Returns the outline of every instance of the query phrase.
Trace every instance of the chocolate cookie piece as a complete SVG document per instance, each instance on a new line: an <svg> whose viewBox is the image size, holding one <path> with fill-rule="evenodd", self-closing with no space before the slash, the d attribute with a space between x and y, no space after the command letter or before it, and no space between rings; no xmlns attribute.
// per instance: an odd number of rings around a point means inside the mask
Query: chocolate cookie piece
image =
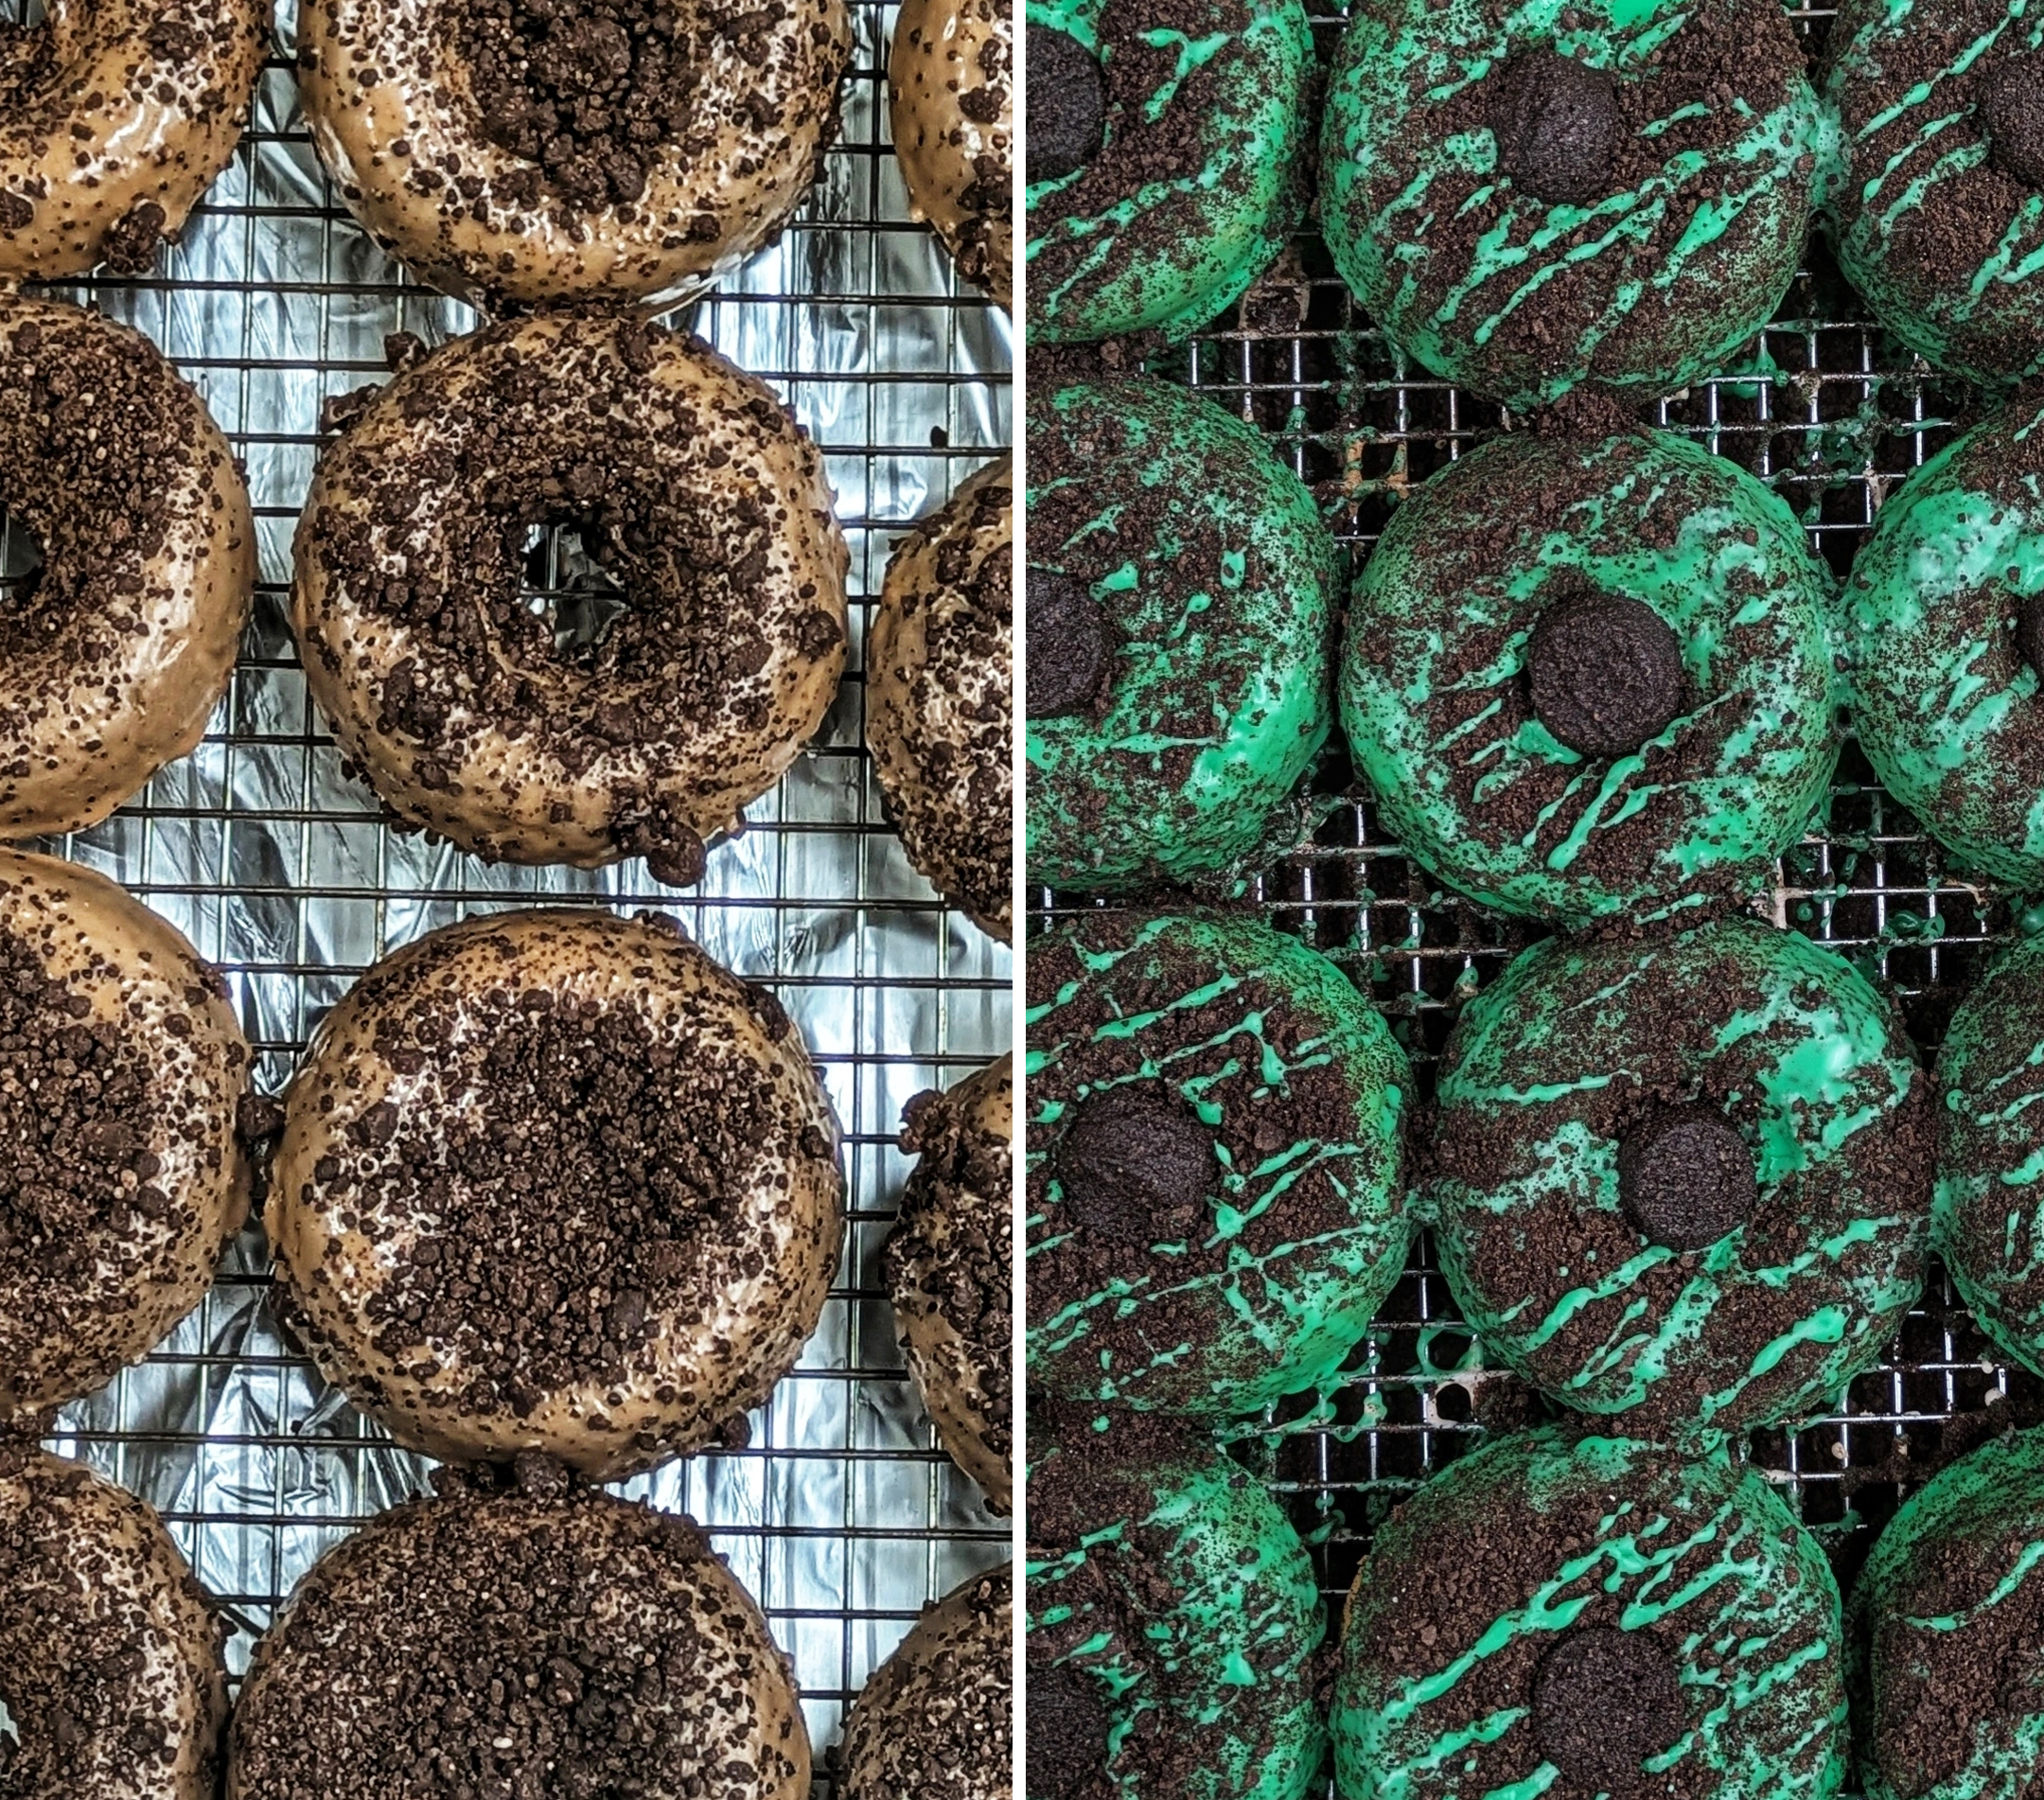
<svg viewBox="0 0 2044 1800"><path fill-rule="evenodd" d="M1586 591L1558 599L1542 611L1526 648L1526 671L1533 715L1558 742L1588 758L1608 758L1638 752L1667 727L1680 712L1687 683L1679 639L1654 609L1627 595Z"/></svg>
<svg viewBox="0 0 2044 1800"><path fill-rule="evenodd" d="M1620 1206L1649 1242L1682 1251L1700 1250L1723 1238L1750 1218L1758 1197L1752 1149L1730 1121L1710 1107L1693 1104L1663 1108L1628 1131L1619 1145L1617 1171Z"/></svg>
<svg viewBox="0 0 2044 1800"><path fill-rule="evenodd" d="M1113 650L1102 605L1084 585L1062 574L1031 566L1026 574L1030 627L1027 636L1027 712L1030 718L1062 716L1082 712L1095 699L1111 661Z"/></svg>
<svg viewBox="0 0 2044 1800"><path fill-rule="evenodd" d="M1026 174L1029 184L1057 180L1086 167L1099 153L1104 137L1105 83L1100 59L1066 32L1031 23L1027 34L1030 122Z"/></svg>
<svg viewBox="0 0 2044 1800"><path fill-rule="evenodd" d="M1497 141L1499 165L1521 189L1549 204L1586 205L1611 187L1616 150L1626 129L1612 76L1572 58L1537 48L1513 57L1493 89L1490 128Z"/></svg>

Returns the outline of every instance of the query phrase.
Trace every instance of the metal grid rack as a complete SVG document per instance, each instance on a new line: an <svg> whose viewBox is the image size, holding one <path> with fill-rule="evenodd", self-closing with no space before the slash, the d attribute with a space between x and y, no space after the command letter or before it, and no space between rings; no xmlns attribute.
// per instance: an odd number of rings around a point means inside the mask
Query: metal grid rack
<svg viewBox="0 0 2044 1800"><path fill-rule="evenodd" d="M62 288L151 335L203 395L247 468L261 552L256 612L230 691L203 744L103 826L45 847L108 873L181 927L226 974L266 1091L278 1090L318 1018L379 955L470 912L552 901L670 909L719 962L774 989L809 1041L846 1131L849 1242L818 1333L753 1424L750 1446L670 1466L620 1490L695 1515L762 1606L800 1681L821 1780L844 1708L930 1598L1007 1554L1009 1532L941 1453L903 1370L878 1261L907 1164L894 1144L903 1104L919 1090L958 1081L1009 1043L1010 953L937 900L889 828L863 743L862 642L893 537L1010 440L1010 327L1005 315L961 283L928 231L912 224L887 130L885 52L893 23L887 0L853 0L856 37L840 136L794 226L687 319L701 335L783 393L824 450L853 556L851 671L817 741L687 893L660 887L637 861L600 873L497 867L385 825L309 704L284 620L292 532L317 453L320 400L382 377L384 334L408 329L434 344L475 322L469 309L413 283L363 237L326 184L297 115L291 60L295 3L284 0L249 132L185 235L148 278ZM319 1553L384 1506L422 1487L428 1467L363 1422L279 1334L267 1307L268 1262L258 1226L235 1244L205 1303L140 1367L62 1415L51 1446L81 1456L152 1502L237 1629L228 1654L237 1677L273 1609ZM535 546L535 605L597 585L571 546ZM4 16L34 20L40 0L5 0Z"/></svg>

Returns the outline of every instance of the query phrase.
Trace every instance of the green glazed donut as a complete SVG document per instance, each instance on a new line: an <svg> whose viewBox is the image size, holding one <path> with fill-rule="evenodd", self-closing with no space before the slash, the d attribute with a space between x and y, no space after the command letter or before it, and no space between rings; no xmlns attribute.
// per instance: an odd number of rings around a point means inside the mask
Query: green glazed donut
<svg viewBox="0 0 2044 1800"><path fill-rule="evenodd" d="M1322 1766L1326 1731L1313 1697L1313 1671L1326 1623L1313 1566L1294 1529L1259 1483L1217 1451L1154 1418L1031 1420L1028 1518L1028 1800L1297 1800Z"/></svg>
<svg viewBox="0 0 2044 1800"><path fill-rule="evenodd" d="M1263 859L1285 831L1299 830L1286 803L1328 735L1336 553L1310 495L1251 427L1188 391L1144 377L1031 392L1027 412L1029 555L1027 860L1032 882L1108 892L1216 877Z"/></svg>
<svg viewBox="0 0 2044 1800"><path fill-rule="evenodd" d="M1851 966L1800 936L1735 918L1650 943L1544 941L1522 955L1465 1010L1450 1037L1438 1083L1433 1180L1425 1198L1447 1281L1487 1350L1555 1399L1648 1438L1721 1435L1802 1417L1873 1362L1920 1289L1934 1151L1926 1085L1893 1008Z"/></svg>
<svg viewBox="0 0 2044 1800"><path fill-rule="evenodd" d="M1306 196L1306 103L1315 58L1301 0L1029 0L1028 14L1029 129L1026 174L1026 318L1031 343L1079 343L1147 329L1182 340L1232 305L1278 254L1303 214Z"/></svg>
<svg viewBox="0 0 2044 1800"><path fill-rule="evenodd" d="M1593 1800L1593 1795L1671 1800L1823 1800L1842 1787L1845 1712L1839 1593L1823 1552L1762 1479L1720 1453L1687 1466L1638 1443L1573 1435L1551 1427L1487 1443L1419 1490L1379 1534L1350 1593L1331 1727L1342 1800Z"/></svg>
<svg viewBox="0 0 2044 1800"><path fill-rule="evenodd" d="M1936 366L1988 384L2044 371L2044 116L2034 97L2044 89L2044 10L2032 0L1841 0L1829 40L1824 88L1842 126L1840 162L1823 215L1843 272L1889 329Z"/></svg>
<svg viewBox="0 0 2044 1800"><path fill-rule="evenodd" d="M1886 788L1961 860L2028 891L2044 887L2044 704L2038 697L2038 660L2044 660L2044 401L2033 394L2005 409L1931 459L1889 498L1857 556L1846 592L1849 676L1858 737Z"/></svg>
<svg viewBox="0 0 2044 1800"><path fill-rule="evenodd" d="M1237 1418L1330 1380L1401 1273L1409 1240L1400 1131L1409 1082L1404 1056L1379 1015L1331 962L1248 918L1095 914L1031 944L1028 963L1027 1160L1028 1361L1031 1385L1072 1402Z"/></svg>
<svg viewBox="0 0 2044 1800"><path fill-rule="evenodd" d="M1331 78L1322 135L1321 204L1325 237L1342 276L1393 342L1436 374L1519 407L1544 404L1587 382L1644 402L1723 364L1773 313L1793 277L1806 236L1815 176L1834 136L1779 0L1374 0L1354 9Z"/></svg>
<svg viewBox="0 0 2044 1800"><path fill-rule="evenodd" d="M1824 793L1836 758L1828 583L1786 504L1747 473L1683 438L1643 429L1597 440L1510 435L1489 441L1437 473L1396 514L1354 586L1340 680L1342 719L1353 759L1406 848L1438 878L1493 909L1575 927L1615 916L1648 923L1742 900L1762 888Z"/></svg>

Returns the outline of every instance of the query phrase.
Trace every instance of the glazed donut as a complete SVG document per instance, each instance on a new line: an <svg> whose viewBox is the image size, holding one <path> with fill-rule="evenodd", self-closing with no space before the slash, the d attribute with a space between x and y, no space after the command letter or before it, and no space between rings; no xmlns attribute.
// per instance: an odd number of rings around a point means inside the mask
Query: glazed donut
<svg viewBox="0 0 2044 1800"><path fill-rule="evenodd" d="M247 1212L249 1174L235 1126L251 1058L220 980L178 932L101 875L47 857L0 850L0 1428L93 1392L152 1348L204 1296L224 1243L239 1229Z"/></svg>
<svg viewBox="0 0 2044 1800"><path fill-rule="evenodd" d="M1013 150L1011 0L904 0L889 56L890 128L914 219L928 221L964 276L1005 307L1010 304L1013 280L1012 167Z"/></svg>
<svg viewBox="0 0 2044 1800"><path fill-rule="evenodd" d="M218 1791L220 1738L227 1708L221 1627L152 1508L85 1468L26 1445L0 1446L0 1715L11 1720L12 1733L0 1732L0 1794L24 1797L68 1795L102 1800L213 1800Z"/></svg>
<svg viewBox="0 0 2044 1800"><path fill-rule="evenodd" d="M1012 596L1013 492L1009 458L979 469L899 545L888 566L869 641L867 738L883 792L911 863L987 932L1008 943L1012 929Z"/></svg>
<svg viewBox="0 0 2044 1800"><path fill-rule="evenodd" d="M0 281L53 280L84 273L103 261L118 274L140 274L152 263L159 240L176 238L191 209L231 157L244 127L267 43L271 9L260 0L47 0L45 18L38 26L0 26Z"/></svg>
<svg viewBox="0 0 2044 1800"><path fill-rule="evenodd" d="M485 307L557 304L581 299L664 304L709 288L777 235L809 191L837 129L837 93L853 41L845 0L678 7L647 0L305 0L299 18L298 85L313 144L346 204L373 238L422 280Z"/></svg>
<svg viewBox="0 0 2044 1800"><path fill-rule="evenodd" d="M289 1091L266 1219L293 1327L325 1373L409 1448L460 1463L543 1451L596 1480L614 1480L706 1445L766 1397L816 1326L843 1236L836 1122L800 1038L777 1001L723 970L665 918L550 909L473 919L434 932L377 964L323 1022Z"/></svg>
<svg viewBox="0 0 2044 1800"><path fill-rule="evenodd" d="M232 1724L227 1800L385 1800L392 1795L635 1795L640 1800L807 1800L812 1771L808 1739L789 1672L757 1608L692 1521L586 1491L533 1480L519 1493L449 1495L396 1507L326 1554L305 1577L256 1650Z"/></svg>
<svg viewBox="0 0 2044 1800"><path fill-rule="evenodd" d="M36 537L44 559L32 588L0 611L0 658L9 678L0 702L0 837L26 837L79 830L101 821L166 763L194 749L231 675L256 579L255 537L246 489L229 449L200 397L141 334L85 309L9 295L0 298L0 463L8 468L9 515ZM102 429L111 416L123 422L116 433Z"/></svg>
<svg viewBox="0 0 2044 1800"><path fill-rule="evenodd" d="M697 342L632 321L555 317L485 329L408 368L363 409L322 459L296 535L292 620L311 692L348 755L398 814L487 857L592 866L644 854L659 879L684 885L700 878L705 839L740 824L742 807L777 781L821 721L843 670L848 549L832 515L821 456L766 388ZM572 525L633 601L593 643L560 649L557 627L522 605L519 590L528 532L545 522Z"/></svg>

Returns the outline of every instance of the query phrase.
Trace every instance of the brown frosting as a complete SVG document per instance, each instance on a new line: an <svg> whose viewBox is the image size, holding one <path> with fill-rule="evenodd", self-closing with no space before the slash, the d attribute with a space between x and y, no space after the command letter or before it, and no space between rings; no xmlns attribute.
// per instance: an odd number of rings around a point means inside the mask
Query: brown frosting
<svg viewBox="0 0 2044 1800"><path fill-rule="evenodd" d="M888 63L893 136L914 218L928 221L964 275L1004 307L1012 306L1013 278L1012 172L1014 143L1012 81L1012 6L1009 0L903 0Z"/></svg>

